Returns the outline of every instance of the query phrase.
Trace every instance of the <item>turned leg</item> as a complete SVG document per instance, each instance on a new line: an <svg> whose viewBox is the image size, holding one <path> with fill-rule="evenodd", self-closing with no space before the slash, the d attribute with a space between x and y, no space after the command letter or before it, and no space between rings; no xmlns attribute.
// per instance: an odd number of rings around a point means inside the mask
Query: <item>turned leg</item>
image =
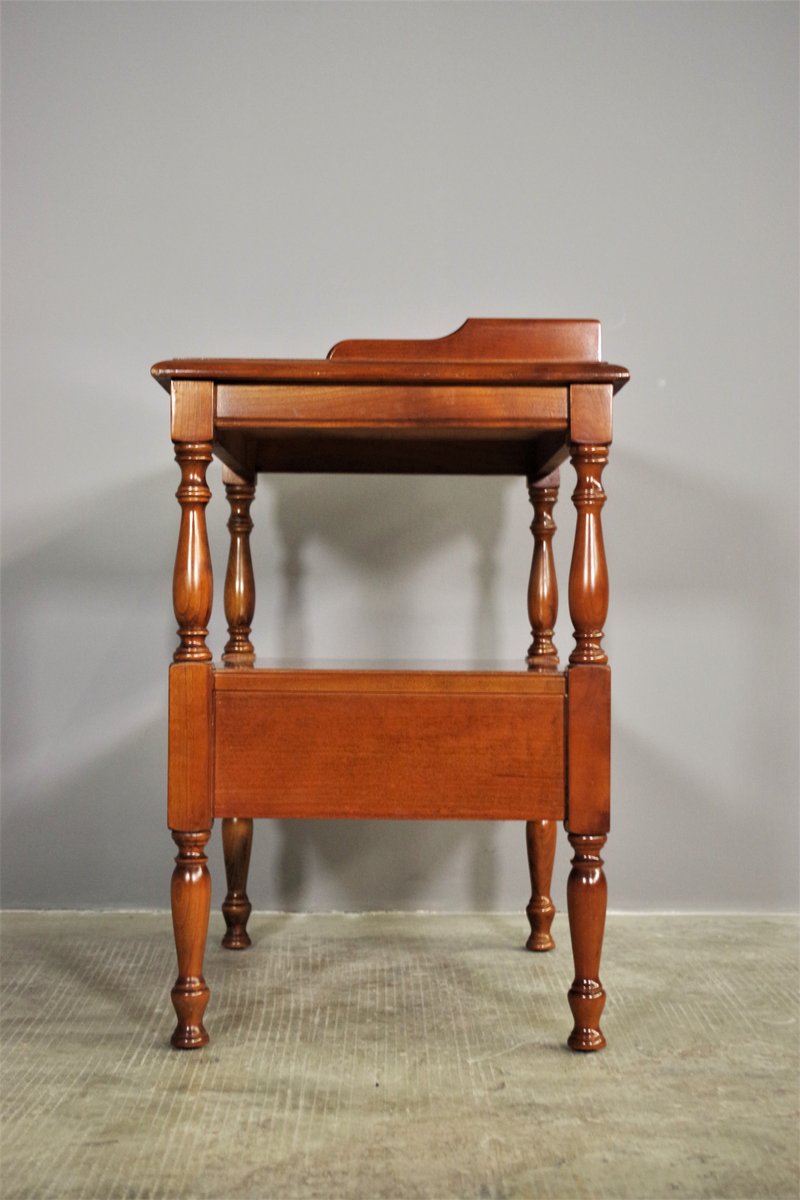
<svg viewBox="0 0 800 1200"><path fill-rule="evenodd" d="M204 850L211 831L185 833L174 831L172 835L178 847L171 887L172 916L178 964L178 977L170 995L177 1015L177 1025L171 1040L173 1046L180 1049L191 1049L205 1045L209 1039L203 1024L203 1015L209 999L209 990L203 975L203 962L210 908L211 882Z"/></svg>
<svg viewBox="0 0 800 1200"><path fill-rule="evenodd" d="M171 384L170 430L182 478L176 494L182 514L173 575L173 603L180 641L170 669L169 720L168 823L178 849L171 884L171 906L179 975L170 995L178 1018L171 1045L181 1049L200 1047L209 1040L202 1021L210 993L203 977L203 960L209 917L211 887L205 852L213 819L212 654L206 643L213 596L213 579L205 513L211 494L205 477L213 449L214 387L209 381L183 380Z"/></svg>
<svg viewBox="0 0 800 1200"><path fill-rule="evenodd" d="M608 605L609 587L601 518L605 497L602 476L610 452L612 395L609 386L591 386L571 388L571 457L577 479L572 499L576 510L576 525L569 581L569 605L576 639L567 675L567 828L574 855L567 888L569 918L575 973L568 997L575 1024L567 1042L574 1051L595 1051L606 1045L599 1023L606 999L599 973L606 910L607 890L601 855L610 822L610 670L602 642Z"/></svg>
<svg viewBox="0 0 800 1200"><path fill-rule="evenodd" d="M602 482L603 471L608 461L608 445L576 445L572 445L572 460L577 476L577 484L572 498L576 509L577 518L569 580L569 606L574 628L575 647L570 656L570 664L604 665L609 661L602 647L603 629L608 609L609 587L601 521L601 514L606 498Z"/></svg>
<svg viewBox="0 0 800 1200"><path fill-rule="evenodd" d="M582 835L569 833L569 839L574 851L567 890L569 919L575 975L568 997L574 1020L574 1027L568 1041L569 1048L579 1051L594 1051L604 1048L606 1042L599 1025L606 997L599 976L599 971L606 912L607 888L601 852L606 840L605 835Z"/></svg>
<svg viewBox="0 0 800 1200"><path fill-rule="evenodd" d="M212 606L213 585L210 555L204 510L212 494L206 483L206 469L212 458L211 442L182 442L175 445L176 459L181 469L181 482L176 495L181 507L181 524L173 577L173 603L181 643L172 657L176 663L206 662L212 660L212 653L205 643Z"/></svg>
<svg viewBox="0 0 800 1200"><path fill-rule="evenodd" d="M538 670L556 670L559 661L553 638L558 609L558 593L552 543L556 528L552 514L559 492L559 472L557 468L544 479L528 479L528 493L534 512L531 528L534 538L534 548L528 588L528 609L532 638L527 657L528 668Z"/></svg>
<svg viewBox="0 0 800 1200"><path fill-rule="evenodd" d="M255 583L250 548L250 534L253 527L250 510L255 494L255 477L241 477L223 466L223 480L230 509L228 527L230 534L229 552L224 592L224 604L229 636L222 658L225 663L252 663L256 654L250 637L255 605Z"/></svg>
<svg viewBox="0 0 800 1200"><path fill-rule="evenodd" d="M550 891L556 844L557 824L554 820L537 820L526 822L526 839L531 888L531 897L526 910L531 929L526 948L531 951L546 951L556 947L550 931L556 909L550 895Z"/></svg>
<svg viewBox="0 0 800 1200"><path fill-rule="evenodd" d="M250 665L256 656L250 639L251 627L255 606L255 584L250 548L250 534L253 527L250 510L255 494L255 478L240 476L223 466L223 480L230 509L229 523L230 541L224 593L224 602L229 638L222 657L226 664ZM245 929L251 908L246 888L252 841L252 820L248 818L225 818L222 823L222 839L228 890L222 909L227 928L222 944L227 949L245 949L252 943Z"/></svg>
<svg viewBox="0 0 800 1200"><path fill-rule="evenodd" d="M528 610L532 639L527 656L528 669L538 671L556 671L559 661L553 638L558 609L558 593L552 543L556 528L552 513L558 497L559 473L557 469L545 477L528 479L528 492L534 515L531 528L534 538L534 547L528 587ZM531 896L526 910L531 929L526 948L533 951L551 950L555 945L550 930L555 911L550 892L556 840L556 824L551 819L526 822L526 838L531 887Z"/></svg>
<svg viewBox="0 0 800 1200"><path fill-rule="evenodd" d="M245 928L251 912L251 906L246 890L252 842L253 821L249 818L225 818L222 822L222 839L228 890L222 909L227 929L221 945L229 949L245 949L251 945L251 940Z"/></svg>

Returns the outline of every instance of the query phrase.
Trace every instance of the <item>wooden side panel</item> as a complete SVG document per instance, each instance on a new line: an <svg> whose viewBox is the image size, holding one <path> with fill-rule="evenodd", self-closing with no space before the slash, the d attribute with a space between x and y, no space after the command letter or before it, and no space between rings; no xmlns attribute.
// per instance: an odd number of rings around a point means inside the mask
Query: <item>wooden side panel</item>
<svg viewBox="0 0 800 1200"><path fill-rule="evenodd" d="M215 701L216 777L215 816L510 819L558 819L564 816L564 700L559 694L516 695L440 692L268 692L261 688L257 691L218 690Z"/></svg>
<svg viewBox="0 0 800 1200"><path fill-rule="evenodd" d="M531 319L471 318L451 334L435 339L400 340L354 339L340 342L331 349L328 359L358 359L392 361L423 361L478 358L490 360L600 361L600 321L589 319Z"/></svg>
<svg viewBox="0 0 800 1200"><path fill-rule="evenodd" d="M168 826L175 831L201 831L210 829L212 822L213 742L212 667L205 663L179 663L171 665L169 679L169 762L168 785Z"/></svg>
<svg viewBox="0 0 800 1200"><path fill-rule="evenodd" d="M610 827L610 748L611 714L610 708L611 672L607 666L582 665L569 668L567 674L567 829L574 834L606 834Z"/></svg>

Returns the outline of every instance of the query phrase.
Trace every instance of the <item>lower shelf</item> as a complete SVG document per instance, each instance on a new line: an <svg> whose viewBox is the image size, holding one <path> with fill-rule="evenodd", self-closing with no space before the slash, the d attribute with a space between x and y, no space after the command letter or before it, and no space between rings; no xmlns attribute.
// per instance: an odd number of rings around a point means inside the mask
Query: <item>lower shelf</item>
<svg viewBox="0 0 800 1200"><path fill-rule="evenodd" d="M284 669L218 669L213 672L214 736L214 816L356 818L561 819L565 813L565 687L563 675L494 670Z"/></svg>

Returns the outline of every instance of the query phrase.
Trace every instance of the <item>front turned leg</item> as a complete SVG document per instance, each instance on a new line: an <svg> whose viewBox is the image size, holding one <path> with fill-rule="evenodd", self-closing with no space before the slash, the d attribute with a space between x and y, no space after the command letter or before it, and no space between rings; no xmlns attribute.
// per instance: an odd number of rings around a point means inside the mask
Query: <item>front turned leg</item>
<svg viewBox="0 0 800 1200"><path fill-rule="evenodd" d="M594 1051L604 1048L606 1042L598 1024L607 998L599 977L599 971L606 912L607 888L601 852L606 840L606 835L584 835L569 833L569 841L575 851L567 887L568 909L575 975L568 997L574 1020L574 1027L568 1039L569 1048L578 1051Z"/></svg>
<svg viewBox="0 0 800 1200"><path fill-rule="evenodd" d="M553 949L556 945L549 931L556 911L550 895L550 891L556 845L557 825L554 820L538 820L526 822L526 839L531 888L531 897L526 909L531 931L525 947L531 951L545 951Z"/></svg>
<svg viewBox="0 0 800 1200"><path fill-rule="evenodd" d="M170 995L177 1015L177 1025L171 1039L172 1045L179 1049L193 1049L204 1045L210 1040L202 1022L210 992L203 976L203 962L210 910L211 882L204 850L210 836L210 830L196 832L173 832L172 836L178 847L171 887L172 916L178 965L178 977Z"/></svg>
<svg viewBox="0 0 800 1200"><path fill-rule="evenodd" d="M221 945L228 949L240 950L249 947L252 942L245 928L251 912L251 906L246 889L252 842L253 821L249 818L225 818L222 822L222 840L228 891L222 909L227 929Z"/></svg>

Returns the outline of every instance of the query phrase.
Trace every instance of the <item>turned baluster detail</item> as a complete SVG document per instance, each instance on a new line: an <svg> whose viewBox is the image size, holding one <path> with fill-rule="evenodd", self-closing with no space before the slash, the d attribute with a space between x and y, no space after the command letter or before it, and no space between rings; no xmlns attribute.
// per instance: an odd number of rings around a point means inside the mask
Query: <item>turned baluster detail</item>
<svg viewBox="0 0 800 1200"><path fill-rule="evenodd" d="M255 652L250 636L255 606L255 585L250 546L250 534L253 527L250 510L255 494L255 479L245 480L223 470L225 489L231 512L228 524L230 542L224 592L224 604L229 636L223 655L223 661L232 662L254 660Z"/></svg>
<svg viewBox="0 0 800 1200"><path fill-rule="evenodd" d="M594 1051L604 1047L606 1042L598 1024L607 998L599 977L599 971L606 913L607 887L601 855L606 835L582 835L569 833L569 839L574 851L567 889L568 909L575 975L568 997L574 1020L574 1027L567 1042L571 1049L581 1051Z"/></svg>
<svg viewBox="0 0 800 1200"><path fill-rule="evenodd" d="M172 916L178 965L178 977L170 995L177 1017L177 1025L171 1040L173 1046L180 1049L192 1049L205 1045L209 1039L203 1024L203 1017L210 994L203 975L203 963L211 901L211 883L205 850L210 834L209 830L197 832L173 832L172 836L178 847L171 885Z"/></svg>
<svg viewBox="0 0 800 1200"><path fill-rule="evenodd" d="M572 499L577 511L577 520L569 580L569 606L576 644L570 656L570 664L605 664L608 660L601 644L608 607L608 577L601 522L601 511L606 499L602 484L602 473L608 461L608 445L572 445L572 462L577 475L577 483Z"/></svg>
<svg viewBox="0 0 800 1200"><path fill-rule="evenodd" d="M208 661L213 657L205 642L212 605L213 587L211 562L204 510L212 495L206 483L206 470L212 456L211 442L185 442L176 444L175 456L181 470L181 482L176 493L181 509L181 523L173 577L173 601L180 643L174 654L175 662Z"/></svg>
<svg viewBox="0 0 800 1200"><path fill-rule="evenodd" d="M249 818L225 818L222 822L222 840L228 890L222 908L227 930L221 944L228 949L244 949L252 945L246 927L251 911L251 905L246 890L252 842L253 821Z"/></svg>
<svg viewBox="0 0 800 1200"><path fill-rule="evenodd" d="M534 512L531 528L534 538L534 548L528 588L528 609L532 638L527 657L528 666L537 670L555 670L559 661L553 638L558 608L558 591L552 544L556 526L552 514L559 492L559 473L557 469L542 480L528 480L528 492Z"/></svg>
<svg viewBox="0 0 800 1200"><path fill-rule="evenodd" d="M545 951L555 948L555 943L550 931L556 909L550 895L551 884L555 853L557 832L557 823L552 820L534 820L526 822L526 838L531 890L531 897L526 909L531 931L525 947L531 951Z"/></svg>

